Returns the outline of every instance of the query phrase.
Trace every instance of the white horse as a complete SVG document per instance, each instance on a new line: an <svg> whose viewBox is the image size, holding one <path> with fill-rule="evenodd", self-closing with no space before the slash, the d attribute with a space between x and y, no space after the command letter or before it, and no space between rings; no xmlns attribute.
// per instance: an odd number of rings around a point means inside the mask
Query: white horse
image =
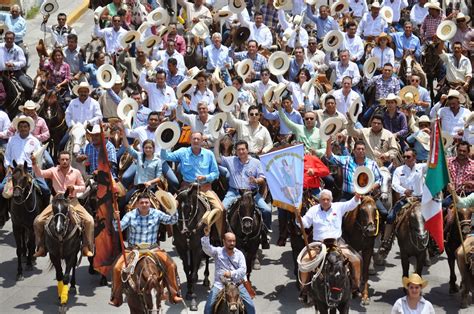
<svg viewBox="0 0 474 314"><path fill-rule="evenodd" d="M76 123L72 120L72 126L69 131L69 139L66 144L65 149L67 151L71 154L71 166L79 170L84 178L86 175L86 171L84 162L77 162L76 158L79 154L81 150L85 148L87 144L86 132L86 128L87 122L81 123Z"/></svg>
<svg viewBox="0 0 474 314"><path fill-rule="evenodd" d="M382 167L381 166L380 171L382 178L381 189L381 193L380 200L387 210L390 210L392 207L392 192L391 179L391 175L390 170L386 167Z"/></svg>

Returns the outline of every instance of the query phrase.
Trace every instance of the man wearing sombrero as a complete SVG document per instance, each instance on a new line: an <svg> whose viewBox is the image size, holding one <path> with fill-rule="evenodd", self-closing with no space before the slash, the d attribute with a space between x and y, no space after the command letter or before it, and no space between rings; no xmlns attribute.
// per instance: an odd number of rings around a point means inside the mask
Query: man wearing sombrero
<svg viewBox="0 0 474 314"><path fill-rule="evenodd" d="M360 36L365 39L369 39L374 38L384 31L387 26L387 23L382 17L379 13L380 13L381 6L379 2L373 2L370 7L370 12L364 14L364 15L358 26L357 33Z"/></svg>
<svg viewBox="0 0 474 314"><path fill-rule="evenodd" d="M441 126L443 131L448 133L455 137L462 137L464 130L464 122L470 114L470 110L461 106L461 103L465 103L465 98L456 90L451 89L447 96L447 106L442 108L438 112L438 116L441 121Z"/></svg>
<svg viewBox="0 0 474 314"><path fill-rule="evenodd" d="M428 14L423 21L420 30L420 35L422 42L428 41L432 40L434 35L436 35L437 28L444 18L444 15L440 6L440 3L435 1L430 1L425 4L425 8L428 8Z"/></svg>
<svg viewBox="0 0 474 314"><path fill-rule="evenodd" d="M469 43L465 38L467 37L468 33L472 31L472 29L469 25L470 20L471 22L471 18L468 14L467 16L460 12L454 17L453 15L453 19L454 19L456 23L457 29L455 34L450 40L451 45L452 45L456 42L461 42L463 45L463 49L469 49Z"/></svg>

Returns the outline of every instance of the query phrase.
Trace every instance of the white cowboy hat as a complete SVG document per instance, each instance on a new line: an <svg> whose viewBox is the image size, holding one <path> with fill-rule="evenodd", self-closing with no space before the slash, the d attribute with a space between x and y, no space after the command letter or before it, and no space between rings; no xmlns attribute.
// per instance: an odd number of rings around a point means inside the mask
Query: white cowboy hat
<svg viewBox="0 0 474 314"><path fill-rule="evenodd" d="M137 31L133 30L130 30L120 37L120 45L124 48L125 48L135 42L136 43L138 44L141 38L141 33Z"/></svg>
<svg viewBox="0 0 474 314"><path fill-rule="evenodd" d="M246 78L251 75L251 73L253 69L253 61L250 59L246 59L237 63L235 66L237 74L238 75L245 81Z"/></svg>
<svg viewBox="0 0 474 314"><path fill-rule="evenodd" d="M430 123L431 125L431 121L430 118L426 115L422 115L416 122L416 123L419 127L419 124L424 123Z"/></svg>
<svg viewBox="0 0 474 314"><path fill-rule="evenodd" d="M40 105L31 100L27 100L24 105L22 105L18 107L19 111L23 112L25 110L23 109L33 110L37 111L40 107Z"/></svg>
<svg viewBox="0 0 474 314"><path fill-rule="evenodd" d="M280 9L288 11L288 10L292 10L293 6L293 2L289 0L275 0L273 4L275 9L280 10Z"/></svg>
<svg viewBox="0 0 474 314"><path fill-rule="evenodd" d="M150 52L148 51L152 50L155 45L159 45L161 43L162 39L161 37L156 35L153 35L146 38L141 45L141 46L145 52Z"/></svg>
<svg viewBox="0 0 474 314"><path fill-rule="evenodd" d="M429 151L430 149L430 135L420 130L415 137L416 140L422 145L425 150Z"/></svg>
<svg viewBox="0 0 474 314"><path fill-rule="evenodd" d="M43 163L43 156L45 151L49 144L50 143L47 143L43 145L34 152L33 153L34 158L35 156L36 162L36 163L39 169L42 169Z"/></svg>
<svg viewBox="0 0 474 314"><path fill-rule="evenodd" d="M436 35L439 39L443 41L447 41L453 38L457 31L457 24L450 20L445 20L439 24L436 31Z"/></svg>
<svg viewBox="0 0 474 314"><path fill-rule="evenodd" d="M192 29L191 32L193 35L201 39L205 39L209 37L209 29L207 25L203 22L198 22L200 23L195 24Z"/></svg>
<svg viewBox="0 0 474 314"><path fill-rule="evenodd" d="M166 35L170 32L170 27L168 26L162 25L158 27L156 31L156 35L160 37L164 37Z"/></svg>
<svg viewBox="0 0 474 314"><path fill-rule="evenodd" d="M379 8L379 9L381 8L381 4L378 2L377 1L373 2L370 6L370 10L372 8Z"/></svg>
<svg viewBox="0 0 474 314"><path fill-rule="evenodd" d="M4 35L8 30L9 32L9 29L7 25L5 23L1 22L0 25L0 35Z"/></svg>
<svg viewBox="0 0 474 314"><path fill-rule="evenodd" d="M129 112L133 110L136 113L138 110L139 105L138 104L133 98L128 97L121 100L117 107L117 116L124 121L125 121L127 117Z"/></svg>
<svg viewBox="0 0 474 314"><path fill-rule="evenodd" d="M150 12L147 16L147 21L150 22L154 23L156 25L168 25L169 21L170 21L170 17L166 9L160 7Z"/></svg>
<svg viewBox="0 0 474 314"><path fill-rule="evenodd" d="M288 42L293 35L296 31L293 27L289 27L283 32L282 39L286 42Z"/></svg>
<svg viewBox="0 0 474 314"><path fill-rule="evenodd" d="M374 176L372 172L368 167L364 166L360 166L358 167L357 167L354 173L353 179L354 191L359 194L362 195L366 194L371 191L373 185L375 181Z"/></svg>
<svg viewBox="0 0 474 314"><path fill-rule="evenodd" d="M280 83L276 85L273 92L273 99L271 100L277 101L281 101L282 94L283 94L286 89L287 85L284 83Z"/></svg>
<svg viewBox="0 0 474 314"><path fill-rule="evenodd" d="M337 117L331 117L324 120L319 129L319 134L322 141L326 141L332 136L338 133L343 127L343 120Z"/></svg>
<svg viewBox="0 0 474 314"><path fill-rule="evenodd" d="M304 1L307 5L308 4L312 6L317 4L320 0L306 0Z"/></svg>
<svg viewBox="0 0 474 314"><path fill-rule="evenodd" d="M413 104L414 102L418 102L419 98L419 92L417 88L409 85L410 86L406 86L400 90L399 95L399 96L403 102L404 101L407 104Z"/></svg>
<svg viewBox="0 0 474 314"><path fill-rule="evenodd" d="M220 133L223 128L224 124L227 120L227 114L223 112L221 112L216 114L210 119L208 128L210 133L214 138L218 138Z"/></svg>
<svg viewBox="0 0 474 314"><path fill-rule="evenodd" d="M201 71L197 66L195 66L193 67L187 71L187 76L192 79L196 77Z"/></svg>
<svg viewBox="0 0 474 314"><path fill-rule="evenodd" d="M93 125L91 130L90 130L87 128L86 127L86 132L90 135L96 134L100 134L101 132L101 128L99 124L94 124L96 125Z"/></svg>
<svg viewBox="0 0 474 314"><path fill-rule="evenodd" d="M354 123L356 123L359 115L362 113L363 109L363 105L361 100L360 97L357 97L352 103L349 108L348 114L348 118Z"/></svg>
<svg viewBox="0 0 474 314"><path fill-rule="evenodd" d="M231 86L227 86L220 91L218 95L218 100L217 100L219 108L224 112L230 112L234 109L234 105L237 103L238 99L238 91L235 87Z"/></svg>
<svg viewBox="0 0 474 314"><path fill-rule="evenodd" d="M317 75L313 75L313 77L308 81L306 81L303 83L301 88L305 95L309 95L310 92L312 87L314 86L314 82L316 81L317 77Z"/></svg>
<svg viewBox="0 0 474 314"><path fill-rule="evenodd" d="M100 86L106 89L110 89L113 85L115 85L117 74L116 70L112 65L108 64L102 64L98 69L96 73L96 79Z"/></svg>
<svg viewBox="0 0 474 314"><path fill-rule="evenodd" d="M215 70L214 71L211 76L211 80L220 84L225 84L223 80L222 80L220 75L221 71L219 66L216 66Z"/></svg>
<svg viewBox="0 0 474 314"><path fill-rule="evenodd" d="M441 6L440 8L440 3L436 1L430 1L426 3L425 2L424 8L431 9L429 8L435 9L441 11L442 11Z"/></svg>
<svg viewBox="0 0 474 314"><path fill-rule="evenodd" d="M274 91L277 86L278 85L275 85L271 86L266 89L262 98L262 101L264 105L267 109L268 111L272 111L273 110L273 106L272 101L274 95Z"/></svg>
<svg viewBox="0 0 474 314"><path fill-rule="evenodd" d="M35 127L35 123L33 119L31 117L24 115L19 115L13 119L12 124L15 130L18 130L18 124L21 122L26 122L29 124L30 128L30 132L32 132L33 131Z"/></svg>
<svg viewBox="0 0 474 314"><path fill-rule="evenodd" d="M98 19L99 19L102 13L105 9L105 7L99 6L94 10L94 11L93 15Z"/></svg>
<svg viewBox="0 0 474 314"><path fill-rule="evenodd" d="M220 20L226 19L232 16L234 14L228 7L226 8L222 8L215 13L214 16L215 19Z"/></svg>
<svg viewBox="0 0 474 314"><path fill-rule="evenodd" d="M386 105L387 100L388 101L395 100L397 102L397 106L400 106L402 103L402 101L400 97L399 96L392 93L389 93L386 98L380 99L379 102L382 105Z"/></svg>
<svg viewBox="0 0 474 314"><path fill-rule="evenodd" d="M441 134L442 139L444 147L447 148L453 145L454 141L454 139L452 135L446 132L442 131Z"/></svg>
<svg viewBox="0 0 474 314"><path fill-rule="evenodd" d="M132 129L134 122L135 117L136 115L136 111L134 110L130 110L127 114L126 118L123 120L123 124L124 128Z"/></svg>
<svg viewBox="0 0 474 314"><path fill-rule="evenodd" d="M472 111L468 116L464 117L465 124L468 125L473 123L474 121L474 111Z"/></svg>
<svg viewBox="0 0 474 314"><path fill-rule="evenodd" d="M197 80L193 79L188 79L183 81L177 86L176 93L177 98L179 98L183 97L186 93L188 91L194 86L196 86L197 82Z"/></svg>
<svg viewBox="0 0 474 314"><path fill-rule="evenodd" d="M87 88L89 90L89 94L91 94L93 90L92 86L87 82L81 82L73 87L73 93L77 96L79 96L78 92L80 89Z"/></svg>
<svg viewBox="0 0 474 314"><path fill-rule="evenodd" d="M288 54L282 51L279 51L272 53L268 60L268 68L271 73L276 76L285 74L288 70L290 65L290 60Z"/></svg>
<svg viewBox="0 0 474 314"><path fill-rule="evenodd" d="M462 13L463 12L459 12L456 17L456 21L458 21L464 19L465 19L465 22L468 23L471 21L471 18L468 14L467 16Z"/></svg>
<svg viewBox="0 0 474 314"><path fill-rule="evenodd" d="M158 189L155 193L155 195L158 200L163 207L169 215L173 215L176 213L177 209L177 202L173 195L170 193L161 189Z"/></svg>
<svg viewBox="0 0 474 314"><path fill-rule="evenodd" d="M331 52L336 50L343 44L344 38L342 33L338 30L334 30L329 32L324 36L323 43L323 49L327 52Z"/></svg>
<svg viewBox="0 0 474 314"><path fill-rule="evenodd" d="M139 32L142 34L150 27L154 25L153 24L149 22L145 21L144 20L137 30Z"/></svg>
<svg viewBox="0 0 474 314"><path fill-rule="evenodd" d="M383 19L389 24L391 24L393 21L393 11L391 7L385 6L380 10L380 14Z"/></svg>
<svg viewBox="0 0 474 314"><path fill-rule="evenodd" d="M292 21L293 25L297 26L301 24L303 21L303 16L298 14L293 16Z"/></svg>
<svg viewBox="0 0 474 314"><path fill-rule="evenodd" d="M180 129L178 124L170 121L160 123L158 127L155 132L155 143L163 149L169 149L176 145L179 139L180 135Z"/></svg>
<svg viewBox="0 0 474 314"><path fill-rule="evenodd" d="M379 59L376 57L369 57L364 63L363 70L364 76L368 78L368 79L372 78L376 71L379 63Z"/></svg>
<svg viewBox="0 0 474 314"><path fill-rule="evenodd" d="M465 103L465 98L459 91L454 89L450 89L447 95L447 99L452 98L457 98L461 104Z"/></svg>
<svg viewBox="0 0 474 314"><path fill-rule="evenodd" d="M229 10L235 14L241 13L245 8L246 10L246 4L244 0L229 0L228 5Z"/></svg>
<svg viewBox="0 0 474 314"><path fill-rule="evenodd" d="M46 15L50 15L56 12L59 8L59 4L54 0L46 0L41 4L40 9L41 14L45 16Z"/></svg>
<svg viewBox="0 0 474 314"><path fill-rule="evenodd" d="M331 5L330 13L331 11L331 16L334 16L340 14L345 11L349 8L349 5L347 1L343 0L339 0L335 2Z"/></svg>

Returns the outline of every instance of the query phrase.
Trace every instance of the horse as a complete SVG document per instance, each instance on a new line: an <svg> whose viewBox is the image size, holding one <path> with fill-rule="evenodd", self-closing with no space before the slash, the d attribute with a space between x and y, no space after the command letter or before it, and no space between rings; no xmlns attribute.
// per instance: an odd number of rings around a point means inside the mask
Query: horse
<svg viewBox="0 0 474 314"><path fill-rule="evenodd" d="M48 91L44 97L39 110L38 115L44 119L50 131L50 137L47 142L48 144L48 150L54 160L58 157L59 151L59 144L62 138L67 130L67 126L65 122L65 113L61 105L59 104L58 97L55 91Z"/></svg>
<svg viewBox="0 0 474 314"><path fill-rule="evenodd" d="M158 260L155 259L152 254L144 256L138 260L134 271L124 283L124 290L127 297L127 302L131 313L160 313L161 306L161 302L164 292L164 273L163 268Z"/></svg>
<svg viewBox="0 0 474 314"><path fill-rule="evenodd" d="M452 206L448 209L448 213L444 219L445 248L448 259L448 263L450 271L449 290L450 294L456 293L460 290L456 283L455 265L456 257L456 250L471 232L471 212L469 208L456 209ZM461 228L462 239L456 222L455 214L456 216L455 210L457 210L457 215L459 218L459 224Z"/></svg>
<svg viewBox="0 0 474 314"><path fill-rule="evenodd" d="M8 209L8 200L0 196L0 230L4 225L9 218ZM7 169L4 164L5 157L3 152L1 150L0 152L0 179L2 182L6 175L7 171Z"/></svg>
<svg viewBox="0 0 474 314"><path fill-rule="evenodd" d="M175 247L183 263L184 271L186 275L187 283L187 288L186 299L191 301L190 310L197 311L196 295L194 292L194 286L197 282L198 278L198 272L202 259L205 258L206 262L203 285L207 287L210 287L209 274L209 259L202 250L201 239L204 236L203 227L200 223L205 212L210 209L208 202L198 194L199 184L193 183L188 187L180 191L176 198L178 202L178 214L179 216L177 224L173 225L173 234Z"/></svg>
<svg viewBox="0 0 474 314"><path fill-rule="evenodd" d="M86 132L86 123L82 124L83 123L76 123L72 120L72 125L68 132L69 132L69 139L65 146L65 150L69 152L73 158L72 157L71 166L79 170L84 177L86 176L86 171L85 166L83 162L77 162L76 158L79 153L81 149L85 148L87 143Z"/></svg>
<svg viewBox="0 0 474 314"><path fill-rule="evenodd" d="M7 114L12 121L19 112L18 106L23 104L26 100L27 95L25 94L25 90L21 84L16 78L12 72L6 71L0 72L0 83L4 86L6 97L2 107Z"/></svg>
<svg viewBox="0 0 474 314"><path fill-rule="evenodd" d="M186 51L184 56L185 64L190 68L196 66L200 69L204 68L206 64L206 60L204 56L204 45L200 39L192 34L190 31L189 31L184 34L184 38L186 43Z"/></svg>
<svg viewBox="0 0 474 314"><path fill-rule="evenodd" d="M243 252L246 260L247 272L247 278L250 282L250 277L252 269L252 262L256 257L261 237L263 225L262 216L255 203L254 196L257 192L253 192L249 190L241 191L241 196L230 208L227 218L229 227L236 237L236 247Z"/></svg>
<svg viewBox="0 0 474 314"><path fill-rule="evenodd" d="M391 181L391 175L390 170L386 167L380 167L380 172L382 179L380 190L381 194L380 195L380 199L385 208L390 209L392 208L393 202L393 195Z"/></svg>
<svg viewBox="0 0 474 314"><path fill-rule="evenodd" d="M426 88L427 84L427 77L422 67L416 60L413 54L407 50L405 51L399 67L398 76L402 82L406 85L410 85L410 79L412 75L416 75L420 77L420 85Z"/></svg>
<svg viewBox="0 0 474 314"><path fill-rule="evenodd" d="M313 277L311 284L311 292L315 301L315 310L321 313L326 313L330 310L331 313L336 313L336 308L341 313L349 313L349 303L351 295L351 283L350 272L347 258L346 260L341 251L333 244L325 240L324 242L328 244L327 253L322 265L322 270L318 275Z"/></svg>
<svg viewBox="0 0 474 314"><path fill-rule="evenodd" d="M433 42L427 42L424 49L421 54L421 62L423 70L426 74L427 80L427 89L429 90L432 101L435 99L435 89L433 84L435 79L439 82L444 78L441 76L443 63L440 58L437 52L436 53L438 43Z"/></svg>
<svg viewBox="0 0 474 314"><path fill-rule="evenodd" d="M456 254L458 268L462 278L461 299L461 308L467 308L469 304L469 293L474 291L474 241L474 237L468 237L463 241L462 248L461 246L457 249Z"/></svg>
<svg viewBox="0 0 474 314"><path fill-rule="evenodd" d="M75 216L70 206L70 202L68 198L69 189L63 194L59 194L54 197L51 204L54 213L45 226L45 245L49 254L51 262L55 268L58 292L58 296L60 299L60 303L63 307L67 303L69 290L75 292L76 288L75 270L78 263L78 256L81 246L81 231L79 218ZM63 273L62 262L65 261L65 270Z"/></svg>
<svg viewBox="0 0 474 314"><path fill-rule="evenodd" d="M223 280L224 287L219 293L213 306L212 313L217 314L224 314L228 313L243 314L245 313L245 309L244 305L240 296L240 292L238 286L228 280Z"/></svg>
<svg viewBox="0 0 474 314"><path fill-rule="evenodd" d="M379 231L379 216L375 202L373 198L369 196L365 196L362 200L360 205L354 210L346 214L343 220L343 237L347 244L362 255L362 285L363 289L362 294L362 304L367 306L370 302L368 285L369 267L373 252L375 241Z"/></svg>
<svg viewBox="0 0 474 314"><path fill-rule="evenodd" d="M394 224L396 235L400 249L401 258L402 262L403 276L408 278L409 272L409 257L414 256L416 259L416 265L415 272L421 276L429 240L429 235L424 226L425 222L421 212L421 202L417 200L409 199L410 204L405 207L399 212Z"/></svg>
<svg viewBox="0 0 474 314"><path fill-rule="evenodd" d="M14 236L17 248L16 250L17 258L17 271L16 280L20 281L24 279L21 257L25 254L27 258L26 265L26 270L32 270L33 266L33 255L35 251L35 238L33 230L33 224L34 220L41 210L44 208L40 190L35 186L33 177L27 171L27 165L26 160L23 165L19 165L13 160L14 169L12 173L13 196L11 201L10 210Z"/></svg>
<svg viewBox="0 0 474 314"><path fill-rule="evenodd" d="M49 72L44 70L38 69L35 78L33 79L34 83L34 86L32 96L32 100L36 102L38 102L41 98L41 96L48 92L47 84L49 75Z"/></svg>

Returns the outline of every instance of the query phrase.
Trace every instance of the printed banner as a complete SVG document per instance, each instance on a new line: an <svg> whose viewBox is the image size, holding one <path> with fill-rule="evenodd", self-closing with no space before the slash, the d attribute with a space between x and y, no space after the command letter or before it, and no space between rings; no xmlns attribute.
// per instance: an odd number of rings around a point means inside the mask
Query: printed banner
<svg viewBox="0 0 474 314"><path fill-rule="evenodd" d="M259 157L263 165L267 182L273 198L273 205L287 210L293 212L302 205L303 184L304 164L304 145L300 144L265 154Z"/></svg>

